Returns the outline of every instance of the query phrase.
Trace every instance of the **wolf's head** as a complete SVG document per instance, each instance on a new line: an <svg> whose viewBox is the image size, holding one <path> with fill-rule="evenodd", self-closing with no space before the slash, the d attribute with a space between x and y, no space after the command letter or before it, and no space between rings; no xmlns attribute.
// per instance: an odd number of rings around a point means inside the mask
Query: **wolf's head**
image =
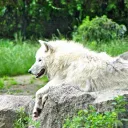
<svg viewBox="0 0 128 128"><path fill-rule="evenodd" d="M48 56L50 56L51 52L53 52L53 47L47 43L43 41L39 40L39 41L41 45L41 46L37 52L36 55L36 61L28 71L30 73L37 76L35 77L37 78L45 74L46 74L47 70L46 72L46 64Z"/></svg>

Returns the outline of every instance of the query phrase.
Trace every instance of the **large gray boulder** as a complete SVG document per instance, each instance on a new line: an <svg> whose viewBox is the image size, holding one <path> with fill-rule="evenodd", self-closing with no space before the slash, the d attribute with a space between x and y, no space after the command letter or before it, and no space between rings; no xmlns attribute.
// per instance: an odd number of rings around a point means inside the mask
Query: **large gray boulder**
<svg viewBox="0 0 128 128"><path fill-rule="evenodd" d="M110 109L111 105L110 107L109 101L110 103L114 98L115 97L119 95L125 95L128 99L128 90L121 90L98 92L91 92L89 93L83 92L73 86L69 85L63 85L58 88L51 88L49 92L49 96L47 101L46 102L43 110L39 120L41 121L41 128L62 128L62 124L64 123L65 118L70 117L77 111L81 109L86 109L88 105L89 104L93 104L97 106L100 111L104 111Z"/></svg>
<svg viewBox="0 0 128 128"><path fill-rule="evenodd" d="M77 111L80 109L86 109L88 105L89 104L93 104L97 106L98 108L98 110L103 111L107 110L111 107L109 103L110 102L114 99L113 98L119 95L125 95L128 99L128 90L119 90L111 91L93 92L87 93L80 90L74 86L70 85L61 85L60 87L56 88L50 88L48 95L48 98L44 106L44 108L39 119L38 119L41 123L41 128L62 128L62 124L64 123L65 118L70 117ZM34 105L34 101L32 97L30 96L19 96L7 95L3 95L1 96L0 97L0 128L14 128L13 125L14 121L16 118L17 114L16 110L17 110L21 107L25 108L25 110L27 113L31 113ZM123 127L126 128L128 127Z"/></svg>
<svg viewBox="0 0 128 128"><path fill-rule="evenodd" d="M0 98L0 128L14 128L13 125L15 118L16 120L17 113L17 109L18 111L21 107L25 109L25 110L27 113L29 109L30 110L31 107L29 106L31 105L33 101L31 96L21 96L5 95L1 95Z"/></svg>
<svg viewBox="0 0 128 128"><path fill-rule="evenodd" d="M128 60L128 52L126 52L122 54L119 56L125 60Z"/></svg>

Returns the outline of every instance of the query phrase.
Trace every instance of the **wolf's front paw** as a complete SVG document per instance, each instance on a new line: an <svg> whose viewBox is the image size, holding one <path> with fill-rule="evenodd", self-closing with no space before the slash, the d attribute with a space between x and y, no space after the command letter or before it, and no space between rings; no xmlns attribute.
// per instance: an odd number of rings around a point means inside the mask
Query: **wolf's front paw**
<svg viewBox="0 0 128 128"><path fill-rule="evenodd" d="M33 118L38 118L40 116L42 109L38 108L36 108L33 112Z"/></svg>

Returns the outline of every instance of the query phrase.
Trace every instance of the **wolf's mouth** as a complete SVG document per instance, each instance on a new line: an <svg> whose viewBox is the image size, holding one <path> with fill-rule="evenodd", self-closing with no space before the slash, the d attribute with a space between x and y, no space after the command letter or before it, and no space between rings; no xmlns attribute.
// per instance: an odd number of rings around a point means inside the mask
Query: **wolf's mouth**
<svg viewBox="0 0 128 128"><path fill-rule="evenodd" d="M45 73L45 69L43 68L36 76L36 78L38 78L44 74Z"/></svg>

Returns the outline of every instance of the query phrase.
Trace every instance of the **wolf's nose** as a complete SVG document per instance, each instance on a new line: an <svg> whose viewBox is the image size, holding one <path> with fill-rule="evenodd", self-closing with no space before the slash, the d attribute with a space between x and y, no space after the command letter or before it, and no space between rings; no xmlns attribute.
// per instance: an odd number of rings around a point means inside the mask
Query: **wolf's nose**
<svg viewBox="0 0 128 128"><path fill-rule="evenodd" d="M27 72L31 74L32 73L31 70L27 70L29 71Z"/></svg>

